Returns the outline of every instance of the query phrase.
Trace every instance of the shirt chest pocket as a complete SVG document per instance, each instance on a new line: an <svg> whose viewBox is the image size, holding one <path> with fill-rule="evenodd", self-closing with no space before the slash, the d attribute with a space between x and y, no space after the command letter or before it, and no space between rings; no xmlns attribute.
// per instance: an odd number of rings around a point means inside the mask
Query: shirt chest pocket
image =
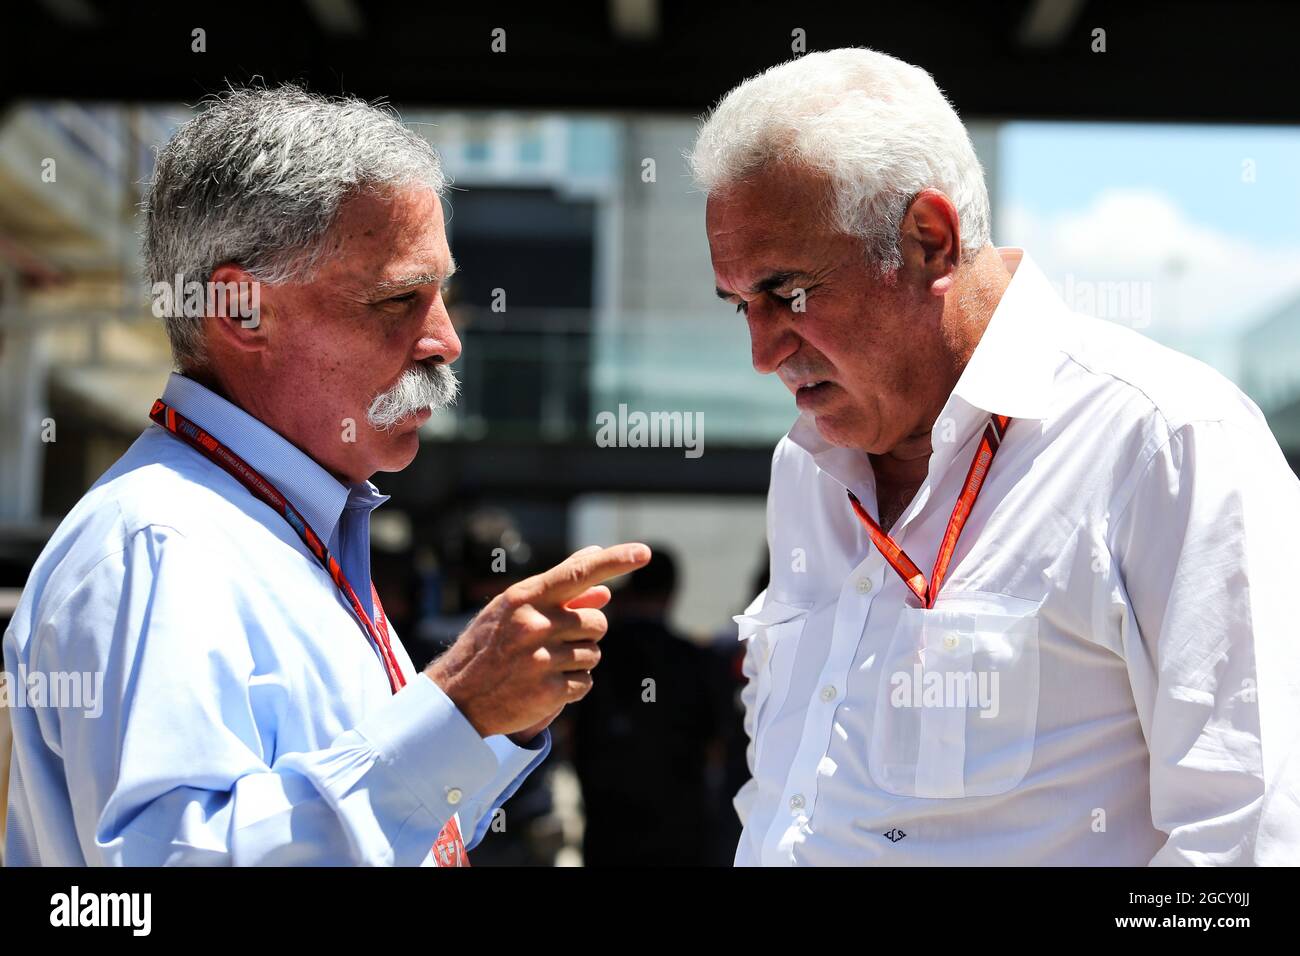
<svg viewBox="0 0 1300 956"><path fill-rule="evenodd" d="M769 599L757 613L734 616L739 629L738 638L749 643L746 655L752 655L752 686L754 695L752 705L746 709L746 729L755 742L787 695L794 658L805 623L810 605L797 605Z"/></svg>
<svg viewBox="0 0 1300 956"><path fill-rule="evenodd" d="M1023 780L1033 757L1039 695L1038 603L996 594L968 592L941 596L933 609L905 608L896 624L883 659L870 743L869 769L879 787L895 795L931 798L995 795L1012 789Z"/></svg>

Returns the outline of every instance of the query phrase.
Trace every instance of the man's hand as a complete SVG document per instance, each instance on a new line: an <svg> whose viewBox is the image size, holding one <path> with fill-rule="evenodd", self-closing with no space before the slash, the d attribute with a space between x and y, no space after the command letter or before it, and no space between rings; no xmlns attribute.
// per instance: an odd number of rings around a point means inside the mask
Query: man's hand
<svg viewBox="0 0 1300 956"><path fill-rule="evenodd" d="M591 670L600 660L598 644L608 628L602 609L610 599L610 591L600 583L644 566L651 556L648 546L632 542L608 548L588 547L547 571L514 584L491 601L471 622L449 650L427 667L424 674L437 683L481 736L508 734L518 742L526 742L549 725L566 704L583 698L592 686Z"/></svg>

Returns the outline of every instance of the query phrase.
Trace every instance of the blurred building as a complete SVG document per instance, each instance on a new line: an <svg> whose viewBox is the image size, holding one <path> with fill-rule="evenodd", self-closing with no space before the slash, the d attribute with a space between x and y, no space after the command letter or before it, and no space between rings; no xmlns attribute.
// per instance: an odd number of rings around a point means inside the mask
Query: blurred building
<svg viewBox="0 0 1300 956"><path fill-rule="evenodd" d="M1251 328L1240 340L1240 373L1238 384L1255 400L1267 417L1274 433L1295 470L1300 471L1300 296Z"/></svg>
<svg viewBox="0 0 1300 956"><path fill-rule="evenodd" d="M753 555L763 542L763 503L771 448L794 418L792 402L778 381L753 374L744 323L716 301L703 223L703 198L691 185L683 159L697 125L689 115L404 110L403 118L438 147L451 177L449 237L461 269L454 283L452 311L464 338L462 402L424 426L429 449L406 471L377 479L395 498L386 509L405 512L417 541L427 539L446 510L488 503L507 508L542 553L561 553L586 543L649 537L668 540L682 557L682 588L672 623L696 636L710 633L742 597ZM171 367L166 343L139 272L137 204L152 168L153 152L191 112L183 107L29 103L10 109L0 120L0 577L11 604L31 559L56 520L135 438ZM1218 349L1219 365L1260 403L1289 453L1300 451L1300 304L1294 303ZM676 448L603 447L596 442L598 416L621 408L697 417L703 455ZM998 183L998 124L974 121L970 126L992 189Z"/></svg>
<svg viewBox="0 0 1300 956"><path fill-rule="evenodd" d="M792 401L778 381L753 374L745 322L717 301L703 226L704 198L692 187L683 158L697 125L688 115L412 110L402 116L440 150L450 176L448 237L460 267L451 292L451 312L463 335L463 400L422 427L426 447L408 470L375 478L393 498L376 518L377 583L386 601L416 620L463 610L443 603L455 586L433 545L447 516L489 505L505 510L539 557L559 558L583 544L652 539L669 543L680 559L680 586L669 626L700 641L717 634L752 596L754 559L764 545L764 503L772 448L796 416ZM0 629L6 624L32 562L60 517L140 433L172 367L167 343L140 275L137 207L152 170L153 152L191 112L184 107L28 102L0 113ZM1300 464L1300 303L1299 299L1227 338L1218 337L1204 356L1241 385L1264 410L1294 467ZM623 411L676 414L700 422L701 455L685 447L633 447L599 442L599 418ZM998 183L998 123L970 123L992 192Z"/></svg>

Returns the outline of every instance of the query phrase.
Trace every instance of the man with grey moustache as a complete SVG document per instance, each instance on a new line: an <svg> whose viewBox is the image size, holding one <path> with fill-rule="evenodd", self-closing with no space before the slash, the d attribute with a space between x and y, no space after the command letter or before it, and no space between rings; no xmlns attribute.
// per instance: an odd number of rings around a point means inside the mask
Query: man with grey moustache
<svg viewBox="0 0 1300 956"><path fill-rule="evenodd" d="M260 309L251 322L226 300L199 320L177 314L165 320L177 367L149 414L153 423L69 513L37 560L2 646L7 671L103 674L103 716L52 707L15 709L6 850L7 865L317 864L462 865L500 806L550 750L549 723L590 689L611 592L601 583L648 561L644 544L583 549L552 570L513 585L487 605L447 652L418 674L386 619L369 571L369 515L385 500L368 477L406 467L418 452L418 426L458 392L450 366L461 350L441 298L454 266L444 231L442 169L432 148L389 113L353 99L328 100L286 87L236 90L213 100L161 150L146 203L145 256L150 280L240 289L258 283Z"/></svg>

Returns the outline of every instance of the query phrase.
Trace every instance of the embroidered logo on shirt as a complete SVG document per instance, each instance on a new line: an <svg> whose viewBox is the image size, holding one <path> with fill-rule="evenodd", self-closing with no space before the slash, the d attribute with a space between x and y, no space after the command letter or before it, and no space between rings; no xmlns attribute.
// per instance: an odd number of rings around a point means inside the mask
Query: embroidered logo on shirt
<svg viewBox="0 0 1300 956"><path fill-rule="evenodd" d="M892 828L881 835L888 839L893 843L897 843L908 835L900 829L896 828Z"/></svg>

